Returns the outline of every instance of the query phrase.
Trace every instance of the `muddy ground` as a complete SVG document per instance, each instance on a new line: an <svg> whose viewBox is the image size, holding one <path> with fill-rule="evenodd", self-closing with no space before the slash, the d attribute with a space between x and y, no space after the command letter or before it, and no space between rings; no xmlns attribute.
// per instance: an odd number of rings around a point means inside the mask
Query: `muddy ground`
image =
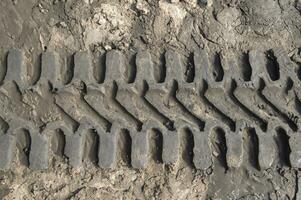
<svg viewBox="0 0 301 200"><path fill-rule="evenodd" d="M195 48L205 47L212 53L222 53L239 55L252 49L268 50L274 47L282 46L293 58L298 58L301 39L301 0L296 0L112 0L0 0L0 56L3 64L6 51L11 48L23 49L34 68L39 65L38 55L44 51L55 51L63 55L69 56L78 50L89 50L96 55L101 54L112 49L119 49L128 56L142 49L149 49L154 59L160 62L161 54L168 49L177 50L188 58ZM298 199L298 172L288 167L275 167L264 172L248 165L249 160L245 158L242 169L228 169L227 174L217 158L213 167L206 171L196 170L185 156L187 152L183 152L180 162L173 166L164 165L154 152L152 162L146 170L136 170L129 167L125 159L120 158L119 167L115 170L101 170L95 164L95 159L89 155L89 148L86 149L85 164L82 168L76 170L67 165L66 159L54 152L50 169L42 172L29 170L24 161L24 153L20 147L12 168L7 172L0 172L0 199L7 199L159 199Z"/></svg>

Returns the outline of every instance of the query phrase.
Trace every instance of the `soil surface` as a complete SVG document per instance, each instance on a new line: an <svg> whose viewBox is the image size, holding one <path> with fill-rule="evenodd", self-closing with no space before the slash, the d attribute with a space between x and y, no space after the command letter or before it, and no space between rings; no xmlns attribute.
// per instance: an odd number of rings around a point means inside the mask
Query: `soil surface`
<svg viewBox="0 0 301 200"><path fill-rule="evenodd" d="M39 56L41 52L56 51L61 55L70 56L77 51L88 50L94 55L102 55L109 50L118 49L128 57L140 50L149 50L155 62L160 63L162 54L167 50L174 50L185 56L188 63L192 52L196 49L206 47L210 54L232 54L239 57L253 49L266 51L274 47L283 47L293 60L300 63L299 47L301 46L301 0L295 0L25 0L0 0L0 48L1 64L4 65L7 50L13 48L22 49L33 68L39 67ZM298 171L289 167L276 165L269 170L259 170L248 163L249 159L244 158L242 167L238 169L225 169L217 158L212 167L205 171L195 169L185 152L182 152L180 161L174 165L163 165L155 147L151 162L145 170L132 169L120 152L118 166L115 170L106 170L98 168L91 148L93 141L93 134L86 144L84 164L80 169L74 169L67 164L67 159L59 153L59 144L53 143L53 156L48 170L42 171L29 170L23 143L24 138L18 142L19 147L11 169L0 173L0 199L73 199L234 199L254 200L265 199L301 199L298 189ZM157 139L154 133L153 144L155 146ZM253 151L247 148L246 152ZM245 58L241 57L241 63Z"/></svg>

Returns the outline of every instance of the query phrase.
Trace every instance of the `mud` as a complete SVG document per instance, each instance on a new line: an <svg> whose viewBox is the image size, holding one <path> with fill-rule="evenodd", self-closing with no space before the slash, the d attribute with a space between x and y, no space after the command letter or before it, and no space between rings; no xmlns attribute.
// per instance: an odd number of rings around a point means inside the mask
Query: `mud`
<svg viewBox="0 0 301 200"><path fill-rule="evenodd" d="M157 0L2 0L0 4L0 46L1 66L6 64L6 51L12 48L22 49L30 66L33 70L32 76L35 77L34 71L40 66L40 52L55 51L64 56L71 56L74 52L88 50L95 56L102 55L109 50L116 49L122 51L129 59L136 51L149 50L155 63L155 67L162 65L162 54L167 50L174 50L185 56L188 65L191 59L191 52L199 48L206 48L211 55L229 55L238 57L240 63L246 63L243 54L255 49L264 51L282 46L296 64L300 64L301 28L301 1L296 0ZM249 141L257 139L250 134L244 137L243 165L238 169L226 168L222 138L214 138L215 148L215 158L213 166L204 171L195 169L189 155L192 153L188 136L183 141L180 159L175 165L164 165L156 144L161 141L155 133L152 139L152 153L151 164L142 170L133 169L124 153L126 149L125 141L121 139L120 146L125 146L118 154L118 168L110 170L101 169L97 166L97 159L93 150L93 133L87 141L84 156L84 165L78 169L71 168L64 154L59 139L52 140L52 157L48 170L34 171L28 168L28 153L29 143L25 132L21 132L17 144L18 150L15 155L11 169L0 173L0 199L7 199L201 199L300 199L301 195L298 185L300 173L297 169L291 168L289 163L278 162L267 170L261 170L256 163L256 151ZM41 108L40 113L27 113L33 122L39 126L50 118L57 118L55 110L46 111ZM24 95L27 105L38 104L30 92ZM36 119L35 115L43 115L51 112L50 116L44 116L45 120ZM2 66L0 74L3 78L5 74ZM93 60L97 64L103 60ZM38 105L42 108L46 105Z"/></svg>

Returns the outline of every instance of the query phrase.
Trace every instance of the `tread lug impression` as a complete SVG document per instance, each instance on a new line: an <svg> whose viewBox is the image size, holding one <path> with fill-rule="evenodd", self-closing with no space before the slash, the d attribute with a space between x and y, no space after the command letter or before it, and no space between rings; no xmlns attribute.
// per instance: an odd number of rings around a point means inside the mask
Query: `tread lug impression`
<svg viewBox="0 0 301 200"><path fill-rule="evenodd" d="M15 136L7 134L4 134L0 136L0 169L5 170L9 169L12 161L14 148L15 146L16 140Z"/></svg>
<svg viewBox="0 0 301 200"><path fill-rule="evenodd" d="M48 170L52 154L51 137L55 131L64 136L55 138L63 145L62 154L67 157L69 165L75 168L85 167L87 149L90 144L99 168L114 169L120 165L118 153L126 154L127 162L131 168L142 169L147 168L156 155L160 164L171 165L183 164L181 153L189 150L187 161L198 170L206 170L220 163L227 169L233 170L250 166L259 170L267 170L278 164L301 169L301 142L299 122L300 114L300 82L296 74L296 67L283 49L277 48L267 52L252 50L247 54L247 68L241 70L234 54L227 53L213 54L206 49L198 49L188 56L172 50L167 50L163 56L165 60L162 70L158 69L150 51L140 49L134 56L114 49L105 54L105 62L93 62L99 58L87 51L74 53L72 61L63 66L63 57L55 52L43 52L41 58L41 66L37 67L28 64L23 51L15 49L9 51L6 64L6 73L0 87L1 106L0 115L1 124L8 124L1 128L0 141L0 170L10 170L15 160L19 130L25 130L27 139L29 168L33 170ZM89 134L98 139L91 145ZM182 136L183 129L189 133L189 139ZM45 112L35 112L40 108L45 105ZM32 68L40 69L40 72L32 72ZM56 116L52 116L52 109L55 109ZM155 78L160 73L160 82ZM31 85L31 79L37 81ZM221 162L214 161L222 158ZM273 63L270 56L274 56ZM246 156L250 156L248 163ZM120 137L124 132L126 136Z"/></svg>
<svg viewBox="0 0 301 200"><path fill-rule="evenodd" d="M62 81L60 65L58 56L60 56L57 53L53 52L46 52L42 54L42 58L41 71L40 81L42 81L42 80L51 82L52 84L56 86L60 85Z"/></svg>
<svg viewBox="0 0 301 200"><path fill-rule="evenodd" d="M23 52L19 50L14 49L9 51L7 59L7 70L5 78L5 82L15 82L21 89L26 87L29 85L28 80L28 70L25 61L25 56Z"/></svg>

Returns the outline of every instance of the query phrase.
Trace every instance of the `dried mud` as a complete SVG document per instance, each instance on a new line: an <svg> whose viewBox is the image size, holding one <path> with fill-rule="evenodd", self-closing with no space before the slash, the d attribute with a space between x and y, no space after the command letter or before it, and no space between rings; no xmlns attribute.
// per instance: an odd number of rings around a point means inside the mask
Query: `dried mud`
<svg viewBox="0 0 301 200"><path fill-rule="evenodd" d="M129 57L139 50L148 49L158 66L161 61L161 54L169 49L178 51L188 59L194 49L206 47L211 55L222 54L238 56L253 49L266 50L281 46L285 49L296 63L301 63L299 48L301 44L301 1L296 0L158 0L2 0L0 4L0 47L1 65L5 63L6 50L17 48L25 52L26 57L34 69L39 66L39 53L46 51L57 51L60 55L71 56L75 51L88 50L94 55L101 55L112 49L118 49ZM97 160L93 156L93 135L86 146L84 166L79 169L74 169L67 164L67 160L62 154L62 150L55 140L52 144L53 154L48 171L33 171L28 168L26 133L20 133L16 155L10 171L0 172L0 199L153 199L273 199L300 199L301 195L298 189L298 171L289 167L277 165L267 170L258 170L247 157L254 152L248 144L249 138L245 138L246 147L242 168L225 170L219 155L220 149L216 148L216 157L213 167L205 171L195 169L187 154L192 154L187 150L182 152L180 161L174 165L163 165L155 144L159 139L153 136L153 154L151 163L145 170L137 170L130 167L121 149L119 153L119 163L117 168L113 170L100 169L96 166ZM240 56L240 61L244 63L244 58Z"/></svg>

